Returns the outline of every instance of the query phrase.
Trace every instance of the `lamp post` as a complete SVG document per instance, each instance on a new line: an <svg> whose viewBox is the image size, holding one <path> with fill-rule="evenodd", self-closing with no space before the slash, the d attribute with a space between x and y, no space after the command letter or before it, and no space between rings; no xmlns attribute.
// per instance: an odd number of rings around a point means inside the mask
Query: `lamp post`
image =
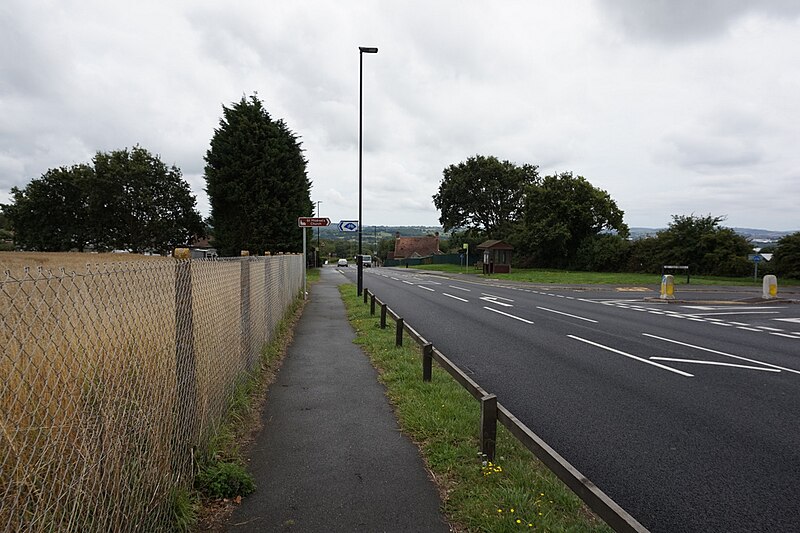
<svg viewBox="0 0 800 533"><path fill-rule="evenodd" d="M320 266L320 258L321 260L320 251L320 227L317 227L317 244L316 255L315 266L318 267ZM323 201L316 201L317 206L317 210L316 215L319 219L320 212L319 205Z"/></svg>
<svg viewBox="0 0 800 533"><path fill-rule="evenodd" d="M363 54L367 53L374 54L378 52L378 47L359 47L360 57L359 66L359 186L358 241L357 274L357 295L362 295L363 285L362 241L362 151L363 115L362 111L363 105Z"/></svg>

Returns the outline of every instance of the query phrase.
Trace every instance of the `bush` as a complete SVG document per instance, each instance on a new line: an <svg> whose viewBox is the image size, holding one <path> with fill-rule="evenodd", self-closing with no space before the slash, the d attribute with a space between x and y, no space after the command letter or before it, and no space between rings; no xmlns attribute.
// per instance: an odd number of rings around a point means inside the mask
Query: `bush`
<svg viewBox="0 0 800 533"><path fill-rule="evenodd" d="M255 483L253 478L240 463L232 462L224 462L220 461L209 465L202 469L195 478L195 488L207 496L213 498L232 498L238 496L246 496L255 491Z"/></svg>

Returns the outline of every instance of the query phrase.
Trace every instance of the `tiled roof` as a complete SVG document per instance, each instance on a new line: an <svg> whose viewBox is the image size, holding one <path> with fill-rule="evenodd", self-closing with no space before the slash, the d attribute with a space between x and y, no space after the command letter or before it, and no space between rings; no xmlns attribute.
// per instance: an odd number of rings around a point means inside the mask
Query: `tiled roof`
<svg viewBox="0 0 800 533"><path fill-rule="evenodd" d="M395 248L394 257L398 258L423 257L442 254L439 248L439 238L434 236L428 237L400 237L395 239Z"/></svg>

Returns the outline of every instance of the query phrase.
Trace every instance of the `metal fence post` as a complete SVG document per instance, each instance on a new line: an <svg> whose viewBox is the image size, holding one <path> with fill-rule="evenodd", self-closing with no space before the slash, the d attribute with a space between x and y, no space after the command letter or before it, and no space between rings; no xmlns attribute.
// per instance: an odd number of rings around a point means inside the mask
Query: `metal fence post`
<svg viewBox="0 0 800 533"><path fill-rule="evenodd" d="M497 416L497 397L493 394L488 394L480 399L481 405L480 423L481 427L481 433L480 444L482 454L490 461L494 460L496 444Z"/></svg>
<svg viewBox="0 0 800 533"><path fill-rule="evenodd" d="M432 357L433 347L432 343L425 343L422 348L423 376L423 382L430 382L432 378L432 363L433 359Z"/></svg>
<svg viewBox="0 0 800 533"><path fill-rule="evenodd" d="M240 273L240 295L241 293L240 306L241 338L241 353L247 369L250 370L253 368L253 357L250 340L251 333L250 320L250 270L249 251L241 251Z"/></svg>
<svg viewBox="0 0 800 533"><path fill-rule="evenodd" d="M403 346L403 341L404 319L399 317L398 317L396 321L396 346Z"/></svg>
<svg viewBox="0 0 800 533"><path fill-rule="evenodd" d="M381 306L380 325L381 329L385 329L386 328L387 304L382 302Z"/></svg>
<svg viewBox="0 0 800 533"><path fill-rule="evenodd" d="M175 419L173 450L173 474L179 478L191 468L191 448L196 442L196 418L197 401L196 356L194 343L192 279L190 252L188 248L176 249L173 255L176 259L175 298L176 396L174 411Z"/></svg>

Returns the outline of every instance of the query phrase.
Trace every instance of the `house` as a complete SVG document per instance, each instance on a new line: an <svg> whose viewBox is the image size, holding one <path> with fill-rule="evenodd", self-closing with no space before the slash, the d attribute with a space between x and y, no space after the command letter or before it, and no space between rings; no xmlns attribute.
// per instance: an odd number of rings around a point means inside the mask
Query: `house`
<svg viewBox="0 0 800 533"><path fill-rule="evenodd" d="M401 237L398 231L395 236L395 250L388 253L388 259L392 259L396 260L412 258L427 257L434 255L442 255L443 253L439 248L439 234L437 231L434 236L416 237Z"/></svg>
<svg viewBox="0 0 800 533"><path fill-rule="evenodd" d="M192 259L216 258L218 256L216 248L212 247L210 243L210 239L206 237L201 238L195 237L189 247Z"/></svg>

